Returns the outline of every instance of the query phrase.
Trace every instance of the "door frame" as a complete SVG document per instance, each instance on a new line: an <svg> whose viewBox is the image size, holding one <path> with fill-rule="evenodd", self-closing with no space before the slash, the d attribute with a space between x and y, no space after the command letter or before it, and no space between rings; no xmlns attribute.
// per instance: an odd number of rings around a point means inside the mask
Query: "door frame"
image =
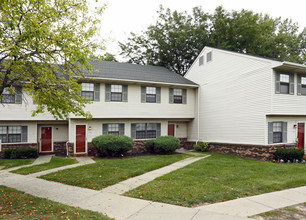
<svg viewBox="0 0 306 220"><path fill-rule="evenodd" d="M54 141L53 143L54 139L54 126L48 125L40 125L39 128L39 152L43 153L47 153L54 152ZM42 151L41 141L42 129L44 127L51 127L51 151Z"/></svg>
<svg viewBox="0 0 306 220"><path fill-rule="evenodd" d="M88 149L87 136L88 135L87 128L87 124L81 123L79 124L75 124L74 129L74 141L75 139L74 146L74 154L86 154L88 153ZM76 152L76 126L80 126L78 125L84 125L85 127L85 152Z"/></svg>
<svg viewBox="0 0 306 220"><path fill-rule="evenodd" d="M176 129L177 131L176 127L176 123L169 123L168 121L167 130L167 136L168 134L168 126L171 124L175 125L174 126L174 137L176 137Z"/></svg>
<svg viewBox="0 0 306 220"><path fill-rule="evenodd" d="M296 124L297 128L296 129L296 138L298 138L298 124L301 123L302 124L303 122L304 126L304 141L303 139L304 143L304 151L306 151L305 138L306 140L305 136L306 136L305 134L306 130L306 122L304 121L298 121Z"/></svg>

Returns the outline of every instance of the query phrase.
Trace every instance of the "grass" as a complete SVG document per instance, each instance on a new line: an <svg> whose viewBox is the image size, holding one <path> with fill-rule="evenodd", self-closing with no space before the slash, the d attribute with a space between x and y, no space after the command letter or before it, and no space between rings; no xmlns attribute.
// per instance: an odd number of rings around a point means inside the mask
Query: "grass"
<svg viewBox="0 0 306 220"><path fill-rule="evenodd" d="M3 167L3 169L6 169L19 166L27 165L33 163L33 161L36 159L0 159L0 167Z"/></svg>
<svg viewBox="0 0 306 220"><path fill-rule="evenodd" d="M78 163L76 159L65 158L57 157L52 157L51 161L48 163L41 164L28 167L21 168L13 171L11 172L19 174L26 175L42 171L55 168L73 164Z"/></svg>
<svg viewBox="0 0 306 220"><path fill-rule="evenodd" d="M306 207L306 203L305 203L297 205L288 207L287 207L264 213L254 216L251 217L255 219L276 220L280 220L295 219L306 219L306 211L305 213Z"/></svg>
<svg viewBox="0 0 306 220"><path fill-rule="evenodd" d="M249 196L301 186L306 185L306 179L305 164L280 164L268 162L264 162L246 159L225 155L211 154L211 156L189 165L183 168L158 178L127 193L126 195L137 198L162 202L189 207L224 201Z"/></svg>
<svg viewBox="0 0 306 220"><path fill-rule="evenodd" d="M37 197L24 193L8 187L0 186L0 219L103 219L111 219L99 213L87 210L76 208L59 203L51 201L47 199Z"/></svg>
<svg viewBox="0 0 306 220"><path fill-rule="evenodd" d="M170 164L183 159L191 156L183 154L176 154L174 155L144 156L140 157L127 158L121 159L95 159L96 163L60 171L55 173L52 173L39 177L48 180L55 181L72 185L98 190L117 183L127 179L144 173Z"/></svg>

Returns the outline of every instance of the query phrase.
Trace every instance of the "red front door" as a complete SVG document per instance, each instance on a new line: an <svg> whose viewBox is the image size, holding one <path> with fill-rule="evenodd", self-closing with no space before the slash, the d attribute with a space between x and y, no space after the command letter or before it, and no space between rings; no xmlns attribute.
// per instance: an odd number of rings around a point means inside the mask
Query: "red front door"
<svg viewBox="0 0 306 220"><path fill-rule="evenodd" d="M168 124L168 136L175 136L175 125L173 124Z"/></svg>
<svg viewBox="0 0 306 220"><path fill-rule="evenodd" d="M42 127L41 130L41 152L48 152L52 151L52 127Z"/></svg>
<svg viewBox="0 0 306 220"><path fill-rule="evenodd" d="M298 141L299 139L298 144L298 148L300 149L304 149L304 123L298 123Z"/></svg>
<svg viewBox="0 0 306 220"><path fill-rule="evenodd" d="M86 137L86 125L76 125L76 153L85 153L86 149L85 151Z"/></svg>

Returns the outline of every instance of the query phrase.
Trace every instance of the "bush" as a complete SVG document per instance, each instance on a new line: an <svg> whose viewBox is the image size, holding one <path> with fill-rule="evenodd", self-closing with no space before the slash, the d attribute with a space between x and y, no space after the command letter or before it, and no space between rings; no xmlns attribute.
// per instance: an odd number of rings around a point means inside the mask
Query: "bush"
<svg viewBox="0 0 306 220"><path fill-rule="evenodd" d="M148 152L152 153L156 152L154 150L155 143L155 139L149 139L151 140L147 140L144 144L146 147Z"/></svg>
<svg viewBox="0 0 306 220"><path fill-rule="evenodd" d="M128 151L132 149L134 145L133 139L126 136L108 135L102 135L97 137L96 137L92 140L92 144L96 147L98 148L100 154L105 154L112 157L117 156L123 155Z"/></svg>
<svg viewBox="0 0 306 220"><path fill-rule="evenodd" d="M154 146L155 152L165 153L169 154L174 152L180 146L180 142L178 138L171 136L160 136L154 140Z"/></svg>
<svg viewBox="0 0 306 220"><path fill-rule="evenodd" d="M38 155L38 153L36 149L31 148L27 148L25 149L8 149L4 150L4 157L7 159L19 159L36 158Z"/></svg>
<svg viewBox="0 0 306 220"><path fill-rule="evenodd" d="M198 141L197 144L193 145L194 149L197 151L203 152L207 152L209 149L209 143L205 142Z"/></svg>
<svg viewBox="0 0 306 220"><path fill-rule="evenodd" d="M304 155L304 151L300 149L290 149L280 148L279 150L278 148L274 154L276 160L281 159L285 161L286 163L289 159L292 163L294 159L301 161L302 161Z"/></svg>

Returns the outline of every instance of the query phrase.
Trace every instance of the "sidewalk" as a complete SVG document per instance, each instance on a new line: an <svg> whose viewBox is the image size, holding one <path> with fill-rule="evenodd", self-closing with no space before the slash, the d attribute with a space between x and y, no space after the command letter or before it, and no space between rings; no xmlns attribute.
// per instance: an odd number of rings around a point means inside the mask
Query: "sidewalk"
<svg viewBox="0 0 306 220"><path fill-rule="evenodd" d="M36 178L30 175L26 176L5 172L0 172L0 185L4 185L30 194L36 196L45 198L65 204L99 212L120 220L154 219L164 219L189 220L212 219L241 220L260 213L301 203L306 202L306 186L292 189L228 201L194 208L190 208L126 197L120 194L137 187L158 177L204 158L205 157L195 157L183 160L164 167L127 180L99 191L67 185ZM89 163L89 159L85 159Z"/></svg>

